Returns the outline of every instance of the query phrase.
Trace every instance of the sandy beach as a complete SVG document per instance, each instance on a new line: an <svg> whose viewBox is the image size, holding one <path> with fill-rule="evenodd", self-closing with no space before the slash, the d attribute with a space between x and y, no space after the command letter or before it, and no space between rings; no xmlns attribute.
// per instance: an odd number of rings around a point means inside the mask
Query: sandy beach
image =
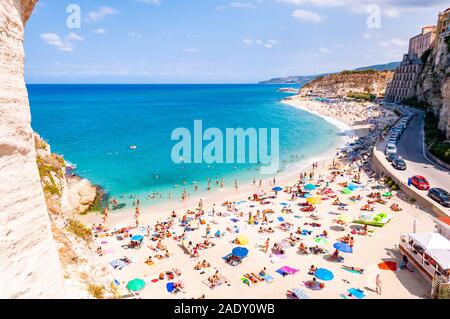
<svg viewBox="0 0 450 319"><path fill-rule="evenodd" d="M365 298L424 298L429 292L428 286L416 272L383 270L377 265L386 261L401 262L396 247L401 233L411 231L415 218L419 231L433 231L433 224L430 215L406 200L400 192L392 192L392 197L370 205L374 212L387 214L393 218L382 228L369 226L367 232L362 232L362 225L337 222L341 213L357 220L362 213L361 209L375 192L385 193L381 182L373 177L368 164L370 147L387 124L395 122L395 114L378 106L350 103L330 104L293 97L284 102L290 105L321 116L335 125L348 137L341 142L352 142L362 138L366 144L358 151L360 155L357 160L349 160L348 153L341 152L336 158L336 148L320 157L293 166L276 176L275 185L272 177L263 180L262 187L241 184L238 190L227 188L202 195L203 209L198 209L199 196L193 196L184 202L173 201L143 208L139 217L139 227L135 227L134 208L110 214L105 224L101 214L89 214L80 218L88 226L102 224L107 229L96 229L95 245L100 248L99 261L110 269L122 295L129 294L125 284L136 277L146 281L146 287L135 294L135 298L198 298L203 295L207 298L285 298L288 291L299 287L309 298L356 298L347 291L352 288L360 289ZM325 285L322 290L313 290L304 285L315 277L307 273L312 265L332 271L334 278L328 281L317 280ZM326 260L334 251L333 244L348 235L354 239L353 253L339 253L344 262ZM248 248L248 255L238 266L232 266L223 259L237 246ZM309 194L321 202L313 205L314 212L301 211L308 199L293 193L298 189L303 194L308 183L318 187ZM318 246L328 252L321 254L303 254L298 247L302 243L308 247ZM142 235L144 238L140 249L124 248L130 241L129 236ZM224 282L211 290L208 280L218 270ZM213 247L198 250L196 255L192 247L187 247L190 241L193 246L206 240L213 243ZM128 264L121 269L113 269L109 262L126 256ZM359 175L358 187L348 194L341 193L354 178ZM285 266L299 270L284 277L275 271ZM382 282L382 295L375 293L375 277L379 272ZM264 266L266 274L273 278L270 282L256 280ZM177 283L180 287L178 293L169 293L166 288L167 283ZM264 202L248 200L256 193L266 193ZM195 271L195 266L205 259L211 266ZM244 245L238 245L235 240L241 234L249 241ZM363 269L363 273L343 269L343 265ZM272 250L275 243L280 243L283 254ZM184 218L189 219L189 232L180 221ZM396 213L389 208L395 203L402 210ZM273 233L259 232L260 227L273 229ZM274 195L273 186L280 186L283 190ZM269 252L264 252L264 244L269 238ZM263 220L263 210L273 211ZM148 256L152 257L151 266L146 263ZM221 205L226 201L235 203L227 206ZM337 197L342 205L334 205ZM307 176L300 181L300 173ZM171 217L171 211L175 211L176 217ZM219 231L220 237L212 238ZM158 244L166 249L157 249ZM209 227L211 236L206 235ZM259 219L255 217L259 209ZM313 170L312 163L317 163ZM249 220L249 212L253 218Z"/></svg>

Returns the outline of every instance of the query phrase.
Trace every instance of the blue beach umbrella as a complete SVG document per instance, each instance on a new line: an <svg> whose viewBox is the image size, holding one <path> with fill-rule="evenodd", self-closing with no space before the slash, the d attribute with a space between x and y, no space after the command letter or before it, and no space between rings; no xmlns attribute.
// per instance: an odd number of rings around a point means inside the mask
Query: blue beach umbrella
<svg viewBox="0 0 450 319"><path fill-rule="evenodd" d="M247 256L249 251L248 250L247 248L241 247L237 247L232 250L232 255L241 258L243 258Z"/></svg>
<svg viewBox="0 0 450 319"><path fill-rule="evenodd" d="M278 186L271 189L274 191L278 191L276 192L281 191L284 190L282 189L284 188Z"/></svg>
<svg viewBox="0 0 450 319"><path fill-rule="evenodd" d="M351 253L353 252L352 247L351 247L347 244L341 242L337 242L332 246L339 251L346 253Z"/></svg>
<svg viewBox="0 0 450 319"><path fill-rule="evenodd" d="M318 268L315 273L315 277L316 277L321 280L328 281L333 279L334 278L334 274L330 271L328 269L322 268Z"/></svg>
<svg viewBox="0 0 450 319"><path fill-rule="evenodd" d="M285 202L281 202L280 205L284 206L288 206L289 204Z"/></svg>
<svg viewBox="0 0 450 319"><path fill-rule="evenodd" d="M312 191L317 189L317 186L316 186L312 184L308 184L304 186L305 189L309 191Z"/></svg>
<svg viewBox="0 0 450 319"><path fill-rule="evenodd" d="M144 239L144 236L140 235L136 235L132 237L131 236L131 240L136 241L140 241Z"/></svg>
<svg viewBox="0 0 450 319"><path fill-rule="evenodd" d="M309 198L313 197L313 195L309 193L306 193L306 195L305 193L303 197L305 198Z"/></svg>

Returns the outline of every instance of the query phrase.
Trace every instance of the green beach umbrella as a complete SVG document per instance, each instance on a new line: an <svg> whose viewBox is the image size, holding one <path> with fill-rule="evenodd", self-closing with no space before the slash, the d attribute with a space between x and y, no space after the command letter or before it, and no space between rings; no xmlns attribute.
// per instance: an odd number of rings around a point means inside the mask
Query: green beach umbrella
<svg viewBox="0 0 450 319"><path fill-rule="evenodd" d="M351 194L352 192L349 188L345 187L347 188L342 189L342 193L345 194Z"/></svg>
<svg viewBox="0 0 450 319"><path fill-rule="evenodd" d="M146 285L143 279L135 278L127 283L127 288L132 291L137 291L142 290L145 286Z"/></svg>
<svg viewBox="0 0 450 319"><path fill-rule="evenodd" d="M327 244L330 242L324 237L316 237L314 240L315 243L320 244Z"/></svg>

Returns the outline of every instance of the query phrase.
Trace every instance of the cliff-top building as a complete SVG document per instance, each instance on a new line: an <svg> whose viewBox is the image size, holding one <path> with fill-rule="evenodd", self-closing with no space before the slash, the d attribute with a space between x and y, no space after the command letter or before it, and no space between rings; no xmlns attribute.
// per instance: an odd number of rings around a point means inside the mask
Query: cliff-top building
<svg viewBox="0 0 450 319"><path fill-rule="evenodd" d="M422 62L421 57L434 43L436 36L436 26L426 26L422 28L422 32L410 39L408 53L404 55L403 59L400 65L396 70L393 79L386 89L384 101L391 103L401 102L405 99L415 95L415 89L417 78L422 67Z"/></svg>

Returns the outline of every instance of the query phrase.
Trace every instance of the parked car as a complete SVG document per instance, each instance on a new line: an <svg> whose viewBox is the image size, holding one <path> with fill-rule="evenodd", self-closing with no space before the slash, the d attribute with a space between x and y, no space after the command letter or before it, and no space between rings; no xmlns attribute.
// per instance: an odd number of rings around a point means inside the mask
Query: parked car
<svg viewBox="0 0 450 319"><path fill-rule="evenodd" d="M389 144L386 146L385 153L387 155L391 153L396 154L397 154L397 147L393 144Z"/></svg>
<svg viewBox="0 0 450 319"><path fill-rule="evenodd" d="M403 159L395 158L392 162L393 167L398 170L406 170L407 168L406 163Z"/></svg>
<svg viewBox="0 0 450 319"><path fill-rule="evenodd" d="M428 182L424 177L419 175L416 175L411 178L411 182L417 189L422 190L429 190L430 188L430 186Z"/></svg>
<svg viewBox="0 0 450 319"><path fill-rule="evenodd" d="M450 193L449 193L443 189L439 188L431 188L428 193L428 196L437 202L446 207L450 207Z"/></svg>
<svg viewBox="0 0 450 319"><path fill-rule="evenodd" d="M393 162L393 159L394 161L397 157L397 154L395 153L391 153L387 154L386 158L389 162Z"/></svg>

